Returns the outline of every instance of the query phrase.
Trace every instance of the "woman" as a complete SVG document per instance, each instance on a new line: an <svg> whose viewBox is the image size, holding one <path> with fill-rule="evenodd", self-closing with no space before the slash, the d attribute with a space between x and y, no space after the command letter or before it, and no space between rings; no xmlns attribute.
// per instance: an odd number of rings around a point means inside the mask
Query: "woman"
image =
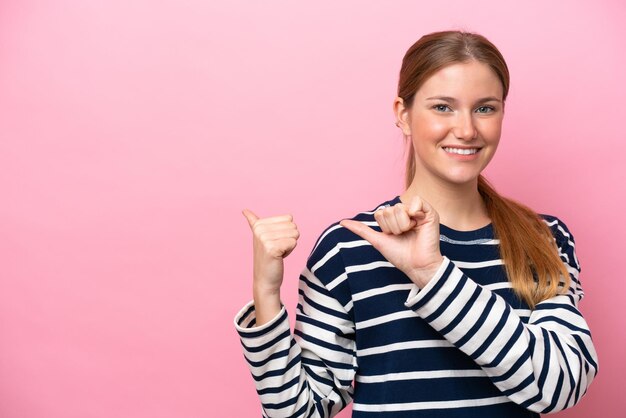
<svg viewBox="0 0 626 418"><path fill-rule="evenodd" d="M235 321L266 417L332 417L353 400L353 417L530 417L571 407L582 398L599 368L589 329L577 306L583 294L578 277L580 269L571 232L558 217L533 212L525 206L499 195L480 174L495 154L499 141L510 77L506 64L497 48L481 35L458 31L442 31L423 36L405 53L394 108L397 124L410 144L404 193L350 218L331 224L319 237L300 276L296 324L292 337L285 309L279 300L284 258L294 249L299 233L290 215L259 218L249 210L243 210L253 232L254 267L253 300L237 314Z"/></svg>

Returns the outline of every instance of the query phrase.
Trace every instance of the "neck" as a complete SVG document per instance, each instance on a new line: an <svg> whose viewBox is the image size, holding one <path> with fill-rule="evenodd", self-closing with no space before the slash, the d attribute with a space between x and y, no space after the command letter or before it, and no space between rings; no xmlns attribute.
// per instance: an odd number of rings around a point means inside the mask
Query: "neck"
<svg viewBox="0 0 626 418"><path fill-rule="evenodd" d="M439 215L440 223L457 230L473 230L484 226L490 222L485 204L478 190L478 183L477 179L471 182L460 184L451 184L435 179L431 181L419 181L420 176L416 176L410 186L400 197L402 203L407 203L416 195L421 197L433 206Z"/></svg>

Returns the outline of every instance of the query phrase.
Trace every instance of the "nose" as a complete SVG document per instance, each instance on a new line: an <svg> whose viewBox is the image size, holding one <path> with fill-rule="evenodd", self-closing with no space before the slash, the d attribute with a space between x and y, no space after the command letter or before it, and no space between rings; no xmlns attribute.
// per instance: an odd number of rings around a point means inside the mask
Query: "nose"
<svg viewBox="0 0 626 418"><path fill-rule="evenodd" d="M456 138L461 139L467 141L474 139L477 135L477 131L471 113L463 112L459 112L457 115L453 132Z"/></svg>

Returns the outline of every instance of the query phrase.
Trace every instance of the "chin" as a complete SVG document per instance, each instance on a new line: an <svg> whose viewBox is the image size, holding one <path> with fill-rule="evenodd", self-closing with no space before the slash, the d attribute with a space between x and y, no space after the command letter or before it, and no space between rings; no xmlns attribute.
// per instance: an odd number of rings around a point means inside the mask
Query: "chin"
<svg viewBox="0 0 626 418"><path fill-rule="evenodd" d="M449 183L461 186L461 185L472 184L478 181L479 172L478 174L470 176L448 177L444 179Z"/></svg>

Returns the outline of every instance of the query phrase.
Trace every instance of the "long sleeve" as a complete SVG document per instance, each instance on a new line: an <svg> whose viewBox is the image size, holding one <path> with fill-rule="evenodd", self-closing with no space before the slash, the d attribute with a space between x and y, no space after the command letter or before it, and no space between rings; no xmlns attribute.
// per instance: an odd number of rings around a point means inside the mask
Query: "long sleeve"
<svg viewBox="0 0 626 418"><path fill-rule="evenodd" d="M240 336L244 354L252 375L265 417L333 417L352 400L353 389L352 384L356 369L354 323L336 296L328 288L328 283L345 273L338 246L329 247L326 242L317 243L299 277L299 301L296 311L296 324L292 335L285 307L272 321L259 327L255 327L255 314L253 301L249 303L235 316L235 326Z"/></svg>
<svg viewBox="0 0 626 418"><path fill-rule="evenodd" d="M578 304L584 294L579 281L580 266L576 256L574 238L563 222L554 217L556 223L551 226L555 235L561 258L570 272L571 284L568 292L538 303L530 315L528 322L524 323L505 300L493 291L479 285L466 275L447 257L431 281L421 290L414 286L406 301L406 306L414 311L454 345L474 360L502 393L514 402L531 411L542 413L556 412L572 406L578 402L585 393L598 371L598 360L587 323L578 309Z"/></svg>

